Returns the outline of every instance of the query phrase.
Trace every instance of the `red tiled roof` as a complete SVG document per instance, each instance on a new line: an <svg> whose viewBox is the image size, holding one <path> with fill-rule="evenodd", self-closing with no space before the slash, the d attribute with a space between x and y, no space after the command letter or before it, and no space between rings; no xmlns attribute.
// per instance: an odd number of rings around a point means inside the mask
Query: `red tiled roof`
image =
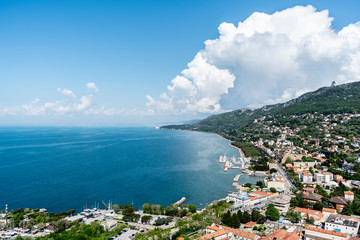
<svg viewBox="0 0 360 240"><path fill-rule="evenodd" d="M260 191L255 191L251 193L258 195L262 195L267 196L272 195L272 193Z"/></svg>
<svg viewBox="0 0 360 240"><path fill-rule="evenodd" d="M247 223L243 226L246 227L251 228L255 226L256 224L257 223L251 221Z"/></svg>
<svg viewBox="0 0 360 240"><path fill-rule="evenodd" d="M303 213L302 216L304 218L308 217L306 216L312 217L317 221L318 221L324 217L324 214L322 212L310 209L303 208L297 207L293 210L301 213Z"/></svg>
<svg viewBox="0 0 360 240"><path fill-rule="evenodd" d="M278 240L297 240L301 238L297 235L296 231L292 232L287 232L286 230L282 229L277 229L269 235L261 239L264 240L271 240L275 238Z"/></svg>
<svg viewBox="0 0 360 240"><path fill-rule="evenodd" d="M214 236L214 238L220 236L221 236L230 232L234 234L234 235L241 236L241 237L254 240L257 236L256 234L251 233L242 231L232 228L224 226L216 225L215 227L211 226L207 226L207 228L215 231L217 231L213 233L207 234L199 238L201 240L211 240ZM225 237L221 239L223 239L226 237L224 236ZM227 235L226 236L227 238Z"/></svg>
<svg viewBox="0 0 360 240"><path fill-rule="evenodd" d="M334 209L328 208L324 208L323 207L322 212L325 212L336 213L336 210Z"/></svg>
<svg viewBox="0 0 360 240"><path fill-rule="evenodd" d="M341 233L329 230L322 229L314 227L308 226L308 224L305 228L305 230L307 230L319 232L323 233L337 236L346 238L348 235L344 233Z"/></svg>
<svg viewBox="0 0 360 240"><path fill-rule="evenodd" d="M227 237L228 231L220 229L218 231L211 233L205 235L200 237L199 239L202 240L212 240L210 239L218 237L224 235L225 235L224 238Z"/></svg>

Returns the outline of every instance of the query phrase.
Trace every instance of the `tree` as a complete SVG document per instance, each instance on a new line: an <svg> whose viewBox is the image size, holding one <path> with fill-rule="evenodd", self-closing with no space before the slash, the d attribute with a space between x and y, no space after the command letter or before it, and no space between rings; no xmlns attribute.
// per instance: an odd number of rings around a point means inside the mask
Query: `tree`
<svg viewBox="0 0 360 240"><path fill-rule="evenodd" d="M273 168L271 169L270 170L270 174L278 172L276 171L278 170Z"/></svg>
<svg viewBox="0 0 360 240"><path fill-rule="evenodd" d="M266 220L266 217L265 216L261 214L258 218L256 222L256 223L260 224L264 224Z"/></svg>
<svg viewBox="0 0 360 240"><path fill-rule="evenodd" d="M309 224L315 225L314 224L315 221L313 217L309 217L309 216L308 214L305 220L306 223Z"/></svg>
<svg viewBox="0 0 360 240"><path fill-rule="evenodd" d="M189 204L188 209L189 207L189 211L192 213L195 213L197 210L197 206L192 204Z"/></svg>
<svg viewBox="0 0 360 240"><path fill-rule="evenodd" d="M273 204L269 204L267 209L265 213L266 214L266 218L272 221L276 221L279 220L280 216L280 215L279 211L275 208Z"/></svg>
<svg viewBox="0 0 360 240"><path fill-rule="evenodd" d="M293 209L289 209L291 210L287 211L286 216L292 223L298 223L302 218L300 213L296 211L293 210Z"/></svg>
<svg viewBox="0 0 360 240"><path fill-rule="evenodd" d="M239 228L240 224L239 218L238 218L237 214L233 213L235 214L232 214L231 219L231 227L235 228Z"/></svg>
<svg viewBox="0 0 360 240"><path fill-rule="evenodd" d="M324 204L322 202L318 201L313 205L313 209L315 210L322 211L322 210L324 206Z"/></svg>
<svg viewBox="0 0 360 240"><path fill-rule="evenodd" d="M231 215L230 211L227 211L224 215L223 213L222 220L221 218L222 223L228 226L232 225L231 224Z"/></svg>
<svg viewBox="0 0 360 240"><path fill-rule="evenodd" d="M167 216L175 216L178 212L177 207L176 209L173 205L169 205L167 208L166 206L165 213Z"/></svg>
<svg viewBox="0 0 360 240"><path fill-rule="evenodd" d="M292 161L290 157L289 157L287 157L285 163L290 163L291 165Z"/></svg>
<svg viewBox="0 0 360 240"><path fill-rule="evenodd" d="M141 217L141 221L143 224L147 224L151 221L152 217L152 216L149 215L145 215Z"/></svg>
<svg viewBox="0 0 360 240"><path fill-rule="evenodd" d="M249 187L249 188L253 185L251 183L247 183L243 185L245 186L243 187Z"/></svg>
<svg viewBox="0 0 360 240"><path fill-rule="evenodd" d="M52 224L54 227L54 232L56 233L60 233L64 231L70 226L70 222L66 220L62 219L59 220L54 222L52 222Z"/></svg>
<svg viewBox="0 0 360 240"><path fill-rule="evenodd" d="M290 206L293 207L304 207L305 205L305 204L302 194L297 194L295 197L291 198L290 202Z"/></svg>
<svg viewBox="0 0 360 240"><path fill-rule="evenodd" d="M146 204L143 204L142 208L144 213L152 214L150 213L152 213L151 210L151 205L148 203L144 203Z"/></svg>
<svg viewBox="0 0 360 240"><path fill-rule="evenodd" d="M271 187L270 190L272 193L276 193L277 191L275 188Z"/></svg>
<svg viewBox="0 0 360 240"><path fill-rule="evenodd" d="M182 209L181 212L180 216L183 217L187 215L188 213L187 209Z"/></svg>
<svg viewBox="0 0 360 240"><path fill-rule="evenodd" d="M241 210L238 210L237 214L238 216L238 220L239 218L240 223L245 223L243 220L243 214Z"/></svg>
<svg viewBox="0 0 360 240"><path fill-rule="evenodd" d="M251 215L246 211L244 211L242 217L242 222L240 223L246 223L251 221Z"/></svg>
<svg viewBox="0 0 360 240"><path fill-rule="evenodd" d="M119 204L113 204L113 209L115 213L116 213L120 212L121 208Z"/></svg>
<svg viewBox="0 0 360 240"><path fill-rule="evenodd" d="M263 181L258 181L257 180L256 185L260 187L263 185L264 185Z"/></svg>
<svg viewBox="0 0 360 240"><path fill-rule="evenodd" d="M251 221L255 222L259 224L263 224L266 220L265 216L261 214L258 210L253 210L251 216Z"/></svg>
<svg viewBox="0 0 360 240"><path fill-rule="evenodd" d="M350 216L354 214L354 213L351 207L351 203L349 201L348 203L343 209L341 213L341 214Z"/></svg>

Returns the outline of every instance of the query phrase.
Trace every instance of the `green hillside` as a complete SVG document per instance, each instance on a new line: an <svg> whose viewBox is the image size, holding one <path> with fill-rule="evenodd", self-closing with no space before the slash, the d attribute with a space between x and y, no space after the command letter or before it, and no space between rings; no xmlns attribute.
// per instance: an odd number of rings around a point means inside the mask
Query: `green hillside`
<svg viewBox="0 0 360 240"><path fill-rule="evenodd" d="M360 112L360 82L355 82L332 87L324 87L312 92L307 93L297 98L284 103L269 105L263 107L255 110L243 109L233 111L217 115L214 115L194 124L178 125L170 125L161 127L164 129L179 129L199 131L212 132L220 134L226 137L234 136L233 131L238 131L250 124L256 119L270 114L274 116L295 115L299 115L307 113L317 113L330 114L343 113Z"/></svg>

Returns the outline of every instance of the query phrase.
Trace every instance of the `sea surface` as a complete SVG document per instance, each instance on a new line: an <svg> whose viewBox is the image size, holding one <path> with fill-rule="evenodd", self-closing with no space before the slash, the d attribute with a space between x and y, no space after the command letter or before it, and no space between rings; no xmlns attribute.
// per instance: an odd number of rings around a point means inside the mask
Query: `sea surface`
<svg viewBox="0 0 360 240"><path fill-rule="evenodd" d="M188 198L187 203L195 204L200 208L214 200L225 197L229 190L235 190L232 186L232 178L241 170L231 170L227 173L223 171L223 165L218 162L219 156L225 154L230 157L239 155L237 150L229 146L229 142L214 134L184 131L164 130L157 130L153 128L109 128L51 127L0 127L0 209L5 209L5 204L9 204L9 209L26 208L46 208L53 213L73 209L80 211L87 207L93 207L98 206L104 208L102 201L123 204L133 204L138 209L145 203L168 205L177 201L183 196ZM239 183L255 182L264 178L244 175L240 178Z"/></svg>

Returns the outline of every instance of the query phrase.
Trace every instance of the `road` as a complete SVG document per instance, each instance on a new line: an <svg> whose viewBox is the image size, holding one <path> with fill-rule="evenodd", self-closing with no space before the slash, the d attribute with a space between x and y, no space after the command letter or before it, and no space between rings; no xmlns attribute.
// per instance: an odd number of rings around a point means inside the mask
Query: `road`
<svg viewBox="0 0 360 240"><path fill-rule="evenodd" d="M128 240L133 238L133 234L134 235L140 231L136 230L130 230L132 229L128 230L125 232L124 232L119 236L113 238L116 240Z"/></svg>
<svg viewBox="0 0 360 240"><path fill-rule="evenodd" d="M292 182L292 181L284 170L280 164L277 164L277 169L278 173L280 173L285 180L287 184L287 187L284 193L287 194L291 194L291 188L297 189L296 188L296 187Z"/></svg>

